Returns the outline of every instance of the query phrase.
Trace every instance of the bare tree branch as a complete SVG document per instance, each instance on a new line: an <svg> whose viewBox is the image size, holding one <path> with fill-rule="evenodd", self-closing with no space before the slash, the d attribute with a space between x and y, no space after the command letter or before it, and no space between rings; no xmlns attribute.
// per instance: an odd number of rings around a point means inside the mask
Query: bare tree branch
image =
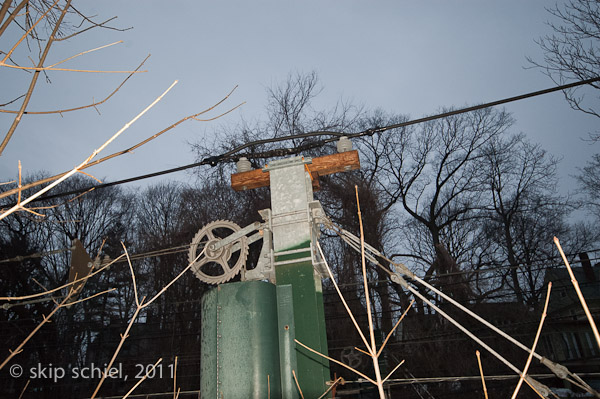
<svg viewBox="0 0 600 399"><path fill-rule="evenodd" d="M116 133L97 149L93 151L91 155L80 164L49 185L42 189L25 200L20 204L14 206L0 215L0 221L4 218L40 196L71 176L79 171L84 166L90 162L94 157L119 136L167 94L178 81L176 81L148 106L127 123Z"/></svg>
<svg viewBox="0 0 600 399"><path fill-rule="evenodd" d="M0 157L11 138L20 122L24 112L29 103L39 76L39 71L35 71L33 75L24 100L18 113L0 145ZM54 27L42 54L41 55L37 66L40 67L44 64L46 58L53 43L56 34L63 20L69 6L72 0L68 0L58 19ZM10 55L10 54L18 44L18 42L5 57L2 61L2 64ZM46 15L45 13L36 24ZM59 1L56 0L52 7ZM49 8L47 12L49 12L51 8Z"/></svg>
<svg viewBox="0 0 600 399"><path fill-rule="evenodd" d="M60 110L46 111L24 111L23 114L26 115L38 115L57 114L61 114L98 106L103 104L110 99L113 95L117 93L126 82L143 66L145 62L150 56L149 54L135 70L134 70L118 85L116 89L112 91L109 95L102 100L97 102L94 102L88 105L71 108L64 109ZM0 113L10 113L14 114L19 113L19 111L9 110L4 110L0 109ZM9 104L17 100L17 98L9 103L0 105L0 106L4 106ZM19 98L23 97L25 95L21 95Z"/></svg>
<svg viewBox="0 0 600 399"><path fill-rule="evenodd" d="M214 117L206 119L198 119L197 117L206 113L212 110L229 98L229 97L237 87L236 86L222 99L220 101L208 108L195 114L183 118L151 136L129 148L111 154L82 166L80 170L82 170L119 156L127 154L132 152L143 145L151 141L188 120L193 119L199 121L211 121L219 118L233 111L243 105L245 103L242 103ZM55 180L70 172L64 172L59 174L23 185L21 190L29 189ZM0 199L5 198L11 195L17 194L20 189L16 188L0 193Z"/></svg>

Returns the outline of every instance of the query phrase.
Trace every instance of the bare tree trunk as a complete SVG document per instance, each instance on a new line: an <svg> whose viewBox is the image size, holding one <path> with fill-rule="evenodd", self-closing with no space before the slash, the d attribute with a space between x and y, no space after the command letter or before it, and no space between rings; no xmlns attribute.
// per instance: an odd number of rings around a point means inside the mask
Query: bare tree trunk
<svg viewBox="0 0 600 399"><path fill-rule="evenodd" d="M508 261L510 265L510 275L513 282L513 290L516 296L519 303L525 304L525 300L519 280L518 275L518 262L514 250L514 245L510 231L509 225L505 224L504 232L506 242L507 254Z"/></svg>

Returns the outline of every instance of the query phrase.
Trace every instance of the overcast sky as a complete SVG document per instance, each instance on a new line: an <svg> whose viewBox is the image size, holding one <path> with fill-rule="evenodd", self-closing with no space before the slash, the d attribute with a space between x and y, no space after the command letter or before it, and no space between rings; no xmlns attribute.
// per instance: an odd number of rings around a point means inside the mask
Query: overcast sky
<svg viewBox="0 0 600 399"><path fill-rule="evenodd" d="M128 147L178 120L214 104L238 84L237 92L211 116L245 101L244 107L215 122L188 121L137 151L87 170L97 177L112 181L192 163L195 157L187 143L210 138L213 130L224 124L236 124L242 116L251 121L264 117L266 88L283 81L289 73L316 71L324 88L316 104L327 109L343 98L370 109L380 108L388 112L420 117L437 112L441 107L473 105L550 87L554 84L537 69L528 69L527 55L540 61L543 55L534 40L550 32L545 23L550 16L543 7L553 3L539 0L387 1L239 1L203 2L199 1L107 0L79 3L79 9L102 20L117 14L114 26L135 28L124 32L96 29L53 47L48 60L53 63L77 53L119 40L125 43L69 61L64 67L111 70L134 69L146 55L152 54L144 67L149 72L135 76L108 102L95 109L50 116L25 116L0 160L0 178L13 179L20 159L26 174L42 170L55 174L78 164L176 80L180 83L155 107L105 150L105 155ZM574 187L570 177L600 148L583 140L589 132L598 130L598 120L570 109L560 92L505 105L516 120L513 132L524 132L532 141L541 143L547 151L561 158L561 190ZM50 72L51 85L39 80L29 111L70 108L103 98L118 85L125 75ZM0 104L24 92L30 74L5 68L0 71ZM182 172L144 182L148 184L170 179L185 181L190 175ZM1 38L0 48L5 51L17 40L15 32ZM9 114L0 114L0 124L6 132L13 119ZM19 63L28 63L25 51L15 55Z"/></svg>

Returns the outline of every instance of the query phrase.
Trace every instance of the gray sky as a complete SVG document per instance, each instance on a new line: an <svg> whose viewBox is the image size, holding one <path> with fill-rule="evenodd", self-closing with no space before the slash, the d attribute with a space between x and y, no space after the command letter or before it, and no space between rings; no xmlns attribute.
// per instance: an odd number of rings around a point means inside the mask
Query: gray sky
<svg viewBox="0 0 600 399"><path fill-rule="evenodd" d="M263 117L266 100L265 88L284 80L290 72L317 72L324 89L316 104L328 109L342 98L371 109L380 108L388 112L419 117L437 112L440 107L473 105L550 87L554 84L538 70L527 68L526 55L541 60L542 55L534 40L550 31L544 22L550 17L543 7L552 3L538 0L386 1L224 1L220 2L132 0L127 1L105 0L78 4L80 9L103 20L117 14L116 26L135 28L125 32L95 30L54 46L48 60L53 63L77 53L121 39L125 43L71 60L64 67L113 70L134 69L147 54L153 54L144 67L150 72L135 76L107 103L99 107L100 115L93 109L52 116L26 116L0 159L0 178L7 180L16 176L18 159L26 173L42 170L56 174L78 164L177 79L180 83L155 107L105 150L104 155L126 148L182 118L212 105L238 84L237 92L211 116L245 101L243 108L213 123L189 121L133 153L87 170L97 177L113 181L194 162L188 142L207 139L220 125L237 123L241 116L250 121ZM571 176L600 148L583 141L588 132L598 130L598 120L570 109L560 92L506 105L517 121L512 132L522 132L553 154L561 157L562 190L574 187ZM125 75L54 72L48 74L53 84L40 81L28 110L62 109L82 105L103 98L118 85ZM0 104L24 92L29 76L23 71L0 69ZM189 175L182 172L144 182L149 184L168 179L187 180ZM14 33L1 38L0 47L5 51L17 40ZM10 115L0 113L0 124L5 132L13 121ZM17 62L27 63L25 51L15 55Z"/></svg>

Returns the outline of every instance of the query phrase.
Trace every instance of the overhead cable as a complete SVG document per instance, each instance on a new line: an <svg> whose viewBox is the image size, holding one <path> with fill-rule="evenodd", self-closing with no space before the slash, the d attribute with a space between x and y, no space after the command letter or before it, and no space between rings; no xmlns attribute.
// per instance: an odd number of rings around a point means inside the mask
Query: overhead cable
<svg viewBox="0 0 600 399"><path fill-rule="evenodd" d="M238 146L219 155L207 157L199 162L138 176L112 182L104 183L80 189L37 198L31 202L56 198L74 194L78 194L91 190L100 189L173 173L205 165L215 166L222 162L237 161L240 157L253 158L268 158L278 156L294 155L307 150L317 148L334 141L343 136L350 138L369 136L387 131L473 111L504 104L588 84L600 81L600 77L596 77L550 88L464 108L381 127L375 127L354 133L347 133L324 130L271 138L255 140ZM316 137L333 136L335 137L312 142L295 148L285 148L272 150L261 153L238 153L247 148L262 144L279 142L303 138ZM4 204L0 208L15 206L15 204Z"/></svg>
<svg viewBox="0 0 600 399"><path fill-rule="evenodd" d="M72 251L75 247L69 247L67 248L60 249L44 252L39 252L26 255L22 255L16 256L12 258L4 259L0 260L0 263L20 262L26 259L35 258L40 258L60 253L68 251Z"/></svg>

